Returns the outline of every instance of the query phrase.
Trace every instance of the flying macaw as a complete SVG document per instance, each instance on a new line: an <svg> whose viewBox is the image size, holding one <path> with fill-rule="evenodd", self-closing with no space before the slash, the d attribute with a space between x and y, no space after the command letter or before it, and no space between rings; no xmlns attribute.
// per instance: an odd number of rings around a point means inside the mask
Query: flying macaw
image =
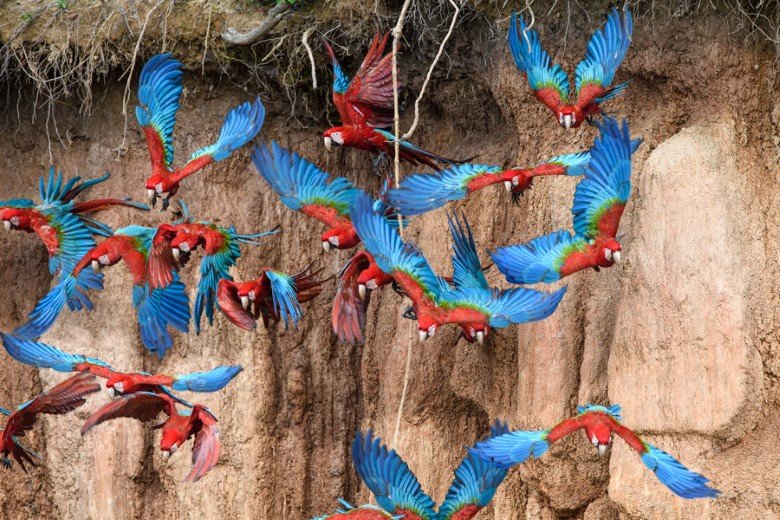
<svg viewBox="0 0 780 520"><path fill-rule="evenodd" d="M506 470L484 460L474 454L468 454L455 471L455 478L439 510L435 511L436 504L424 491L409 467L394 450L388 450L370 430L365 436L359 432L352 444L353 463L359 477L373 494L379 507L366 505L356 508L342 501L343 505L348 507L336 514L319 518L331 520L376 520L394 518L405 520L470 520L484 507L488 505L506 475ZM508 426L497 421L491 428L491 438L508 432Z"/></svg>
<svg viewBox="0 0 780 520"><path fill-rule="evenodd" d="M9 453L26 472L25 461L35 467L34 458L40 458L37 454L21 444L20 438L33 428L39 414L62 415L68 413L85 404L87 395L99 391L100 387L95 381L95 375L80 373L69 378L18 407L14 412L4 409L0 409L1 414L8 416L2 435L0 450L3 464L10 466L8 458Z"/></svg>
<svg viewBox="0 0 780 520"><path fill-rule="evenodd" d="M155 288L164 287L169 283L175 271L189 259L189 255L199 247L203 247L204 254L200 268L200 279L194 307L194 322L196 333L200 334L202 314L205 312L209 325L213 324L214 307L217 303L217 291L219 280L225 278L232 281L228 270L234 266L241 254L240 246L244 244L259 245L258 238L278 233L278 229L254 234L238 234L233 226L226 228L207 221L198 221L190 215L186 204L181 202L182 219L173 225L165 224L158 227L149 258L150 287Z"/></svg>
<svg viewBox="0 0 780 520"><path fill-rule="evenodd" d="M384 130L392 125L394 115L391 54L382 56L388 40L388 33L382 37L377 33L354 79L350 80L343 71L330 45L324 42L332 63L334 77L333 84L333 101L339 113L342 125L327 129L323 135L326 148L330 151L334 144L352 147L375 154L385 154L390 157L395 157L395 138L392 133ZM402 139L399 144L400 159L415 165L424 164L438 170L439 164L455 164L459 162L448 159L423 149Z"/></svg>
<svg viewBox="0 0 780 520"><path fill-rule="evenodd" d="M624 82L610 88L616 72L624 58L631 42L633 27L632 15L627 7L622 16L613 8L604 27L592 36L588 44L585 59L578 64L575 70L575 91L571 93L567 74L559 64L553 64L547 52L541 48L539 33L526 27L524 19L513 12L509 29L509 46L518 69L527 76L527 80L537 99L554 112L560 125L567 129L579 127L584 120L600 113L600 104L617 96L627 87L629 82ZM575 102L570 96L577 97Z"/></svg>
<svg viewBox="0 0 780 520"><path fill-rule="evenodd" d="M721 492L708 486L709 480L701 475L691 471L670 455L643 440L627 427L622 425L621 410L620 404L608 407L589 404L577 408L577 416L563 421L550 429L535 431L515 431L477 443L471 452L500 467L507 468L524 462L530 457L539 459L548 449L551 444L582 428L589 442L598 450L599 455L604 455L610 446L613 433L619 436L631 447L638 452L643 463L654 472L658 479L674 493L683 498L716 498Z"/></svg>
<svg viewBox="0 0 780 520"><path fill-rule="evenodd" d="M16 199L0 202L0 218L6 231L17 230L36 234L43 242L49 252L49 268L51 275L57 275L58 283L71 275L75 265L87 251L95 245L93 235L105 236L111 232L110 228L92 218L92 214L111 207L122 206L148 211L149 207L126 198L105 198L78 202L73 199L90 188L107 180L111 174L83 182L79 176L64 182L62 172L50 167L48 178L41 177L39 184L40 204L28 199ZM51 292L43 298L29 315L28 323L16 329L15 334L30 339L38 338L49 329L66 303L71 311L90 310L94 307L85 293L89 290L102 290L102 275L91 272L84 272L78 278L72 290L57 301L55 307L43 302L51 301Z"/></svg>
<svg viewBox="0 0 780 520"><path fill-rule="evenodd" d="M361 191L348 180L342 177L330 178L329 174L295 153L291 152L274 143L256 147L252 155L252 159L259 173L279 195L283 203L290 209L304 213L324 223L329 229L321 235L321 242L326 253L334 249L350 249L361 243L350 220L350 208ZM340 271L337 293L332 314L334 331L341 341L352 344L364 342L363 331L365 321L366 289L381 287L392 280L389 276L379 276L380 271L369 253L357 253ZM398 228L398 215L380 198L372 203L372 209L392 228Z"/></svg>
<svg viewBox="0 0 780 520"><path fill-rule="evenodd" d="M106 380L106 387L111 397L142 391L166 394L178 400L167 387L180 391L205 392L215 392L221 390L242 370L242 366L219 366L207 372L198 372L181 375L154 375L146 373L129 373L117 372L101 359L69 354L47 344L25 340L4 333L0 333L4 347L9 355L18 362L40 368L48 368L61 372L88 372ZM181 404L189 404L180 399Z"/></svg>
<svg viewBox="0 0 780 520"><path fill-rule="evenodd" d="M255 330L257 317L262 316L264 325L267 329L272 321L284 320L286 326L291 322L296 327L302 315L300 304L309 301L321 293L323 281L314 279L323 269L313 272L307 268L292 276L265 267L260 277L254 280L240 283L224 278L219 281L217 299L221 310L232 323L245 330Z"/></svg>
<svg viewBox="0 0 780 520"><path fill-rule="evenodd" d="M152 242L156 232L154 228L133 225L119 229L111 236L87 252L74 269L73 276L60 284L62 292L67 291L68 285L73 283L73 277L78 277L79 273L90 264L96 272L105 267L114 265L123 260L133 278L132 302L136 310L142 341L145 347L162 358L173 344L172 339L167 329L169 325L182 332L187 333L190 317L189 300L183 284L179 281L177 273L173 273L173 280L168 286L160 288L151 288L147 276L147 263Z"/></svg>
<svg viewBox="0 0 780 520"><path fill-rule="evenodd" d="M177 410L175 402L169 395L142 391L119 397L106 404L93 413L85 422L80 432L83 436L95 426L105 421L125 417L147 422L156 418L162 411L169 417L162 425L155 427L163 429L160 447L164 458L168 458L180 448L189 438L194 436L192 459L192 468L185 481L196 482L217 464L221 446L216 418L204 405L196 404L191 409Z"/></svg>
<svg viewBox="0 0 780 520"><path fill-rule="evenodd" d="M233 109L227 114L216 143L196 151L181 169L171 170L174 156L173 133L182 87L182 63L171 57L170 53L155 55L147 62L142 70L138 90L138 99L140 106L136 106L136 117L145 135L152 166L152 174L146 181L147 195L151 204L155 205L158 197L165 196L162 209L166 210L170 199L177 191L182 180L210 164L227 158L234 151L253 139L261 131L266 111L259 97L252 103L246 102Z"/></svg>
<svg viewBox="0 0 780 520"><path fill-rule="evenodd" d="M575 272L591 267L597 270L602 267L609 267L621 261L621 244L616 238L621 216L630 195L631 155L636 148L630 137L628 123L624 120L621 126L612 118L605 118L598 125L600 132L591 151L592 159L575 191L573 209L575 234L560 230L534 239L528 243L499 248L491 255L497 267L511 283L525 284L556 281Z"/></svg>
<svg viewBox="0 0 780 520"><path fill-rule="evenodd" d="M566 291L565 286L551 294L524 288L498 290L479 286L473 277L482 275L478 260L474 267L480 274L463 272L465 283L455 282L455 288L451 288L445 279L436 275L417 247L411 244L404 243L397 232L372 210L372 201L364 194L360 194L351 211L352 221L358 234L382 271L389 274L411 300L414 315L418 323L420 341L432 336L441 325L451 323L474 330L474 336L478 332L486 333L491 328L501 328L516 324L544 319L554 312ZM473 266L472 262L463 265Z"/></svg>

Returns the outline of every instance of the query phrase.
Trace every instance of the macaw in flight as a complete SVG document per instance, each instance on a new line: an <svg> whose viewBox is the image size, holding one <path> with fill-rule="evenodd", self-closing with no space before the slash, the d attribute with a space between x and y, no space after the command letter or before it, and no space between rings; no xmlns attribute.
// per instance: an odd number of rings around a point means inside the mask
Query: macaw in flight
<svg viewBox="0 0 780 520"><path fill-rule="evenodd" d="M334 77L333 84L333 101L338 111L342 125L327 129L323 135L326 148L331 151L334 144L356 148L374 154L383 154L392 158L395 154L395 136L387 130L393 124L394 114L392 75L392 54L382 55L386 46L389 34L382 37L377 33L355 77L351 81L343 71L330 45L324 42L332 64ZM423 164L438 170L440 164L456 164L460 162L445 158L423 149L402 139L399 144L400 160L406 161L413 165Z"/></svg>
<svg viewBox="0 0 780 520"><path fill-rule="evenodd" d="M217 292L219 280L225 278L232 281L228 270L234 266L241 254L241 244L260 245L259 238L278 233L278 229L252 234L238 234L233 226L226 228L207 221L198 221L190 215L187 205L180 201L183 217L173 225L165 224L159 226L153 240L153 245L149 257L149 273L150 285L153 289L167 286L173 279L174 273L188 261L190 254L199 247L203 247L204 254L200 267L200 278L194 308L194 324L197 335L201 330L201 318L205 311L209 326L213 324L214 308L217 304Z"/></svg>
<svg viewBox="0 0 780 520"><path fill-rule="evenodd" d="M8 467L10 466L9 453L26 472L25 461L35 467L34 458L39 458L38 454L22 445L20 439L33 428L40 414L61 415L68 413L85 404L87 395L99 391L100 387L95 381L95 375L81 373L72 376L34 398L21 405L13 412L0 407L0 413L8 417L0 441L1 463Z"/></svg>
<svg viewBox="0 0 780 520"><path fill-rule="evenodd" d="M217 464L221 446L216 418L204 405L196 404L191 409L177 410L175 401L168 394L139 391L134 393L121 396L107 403L92 414L85 422L80 432L83 436L95 426L109 420L120 418L134 418L145 423L156 418L163 411L168 417L166 421L157 427L162 429L162 436L160 446L164 459L170 458L189 438L194 437L192 460L192 469L184 480L188 482L196 482Z"/></svg>
<svg viewBox="0 0 780 520"><path fill-rule="evenodd" d="M588 268L609 267L621 261L621 245L617 238L619 223L631 191L631 156L641 140L631 140L627 120L619 124L613 119L605 117L598 125L600 132L591 151L592 158L575 192L572 210L574 217L574 236L562 229L537 238L526 244L514 245L497 249L491 256L497 267L510 283L525 284L544 282L554 282L575 272Z"/></svg>
<svg viewBox="0 0 780 520"><path fill-rule="evenodd" d="M101 177L81 182L81 177L74 177L64 183L62 172L50 167L48 178L41 177L39 184L40 204L28 199L16 199L0 202L0 218L6 231L17 230L36 234L43 242L49 252L49 269L51 274L56 275L59 283L71 275L74 267L84 254L95 245L93 235L105 236L111 233L110 228L92 218L93 214L111 207L122 206L148 211L149 207L126 198L107 198L79 201L74 200L90 188L105 181L111 176L107 173ZM26 324L16 329L15 334L30 339L35 339L47 331L66 303L71 311L91 310L94 306L85 293L89 290L103 290L102 275L91 272L84 272L78 278L71 292L59 301L57 307L49 307L44 303L50 295L40 300L29 316Z"/></svg>
<svg viewBox="0 0 780 520"><path fill-rule="evenodd" d="M255 330L256 320L262 316L264 326L268 328L271 322L284 321L286 328L290 322L296 328L302 316L300 304L309 301L321 293L323 280L316 280L316 277L323 269L313 272L307 268L292 276L263 267L259 278L245 282L237 282L224 278L219 281L217 292L218 307L232 323L244 330Z"/></svg>
<svg viewBox="0 0 780 520"><path fill-rule="evenodd" d="M171 170L174 156L173 133L182 87L182 64L168 53L153 56L142 69L138 90L139 106L136 106L136 117L145 135L152 166L152 173L146 182L147 195L153 207L159 197L164 197L162 209L167 209L170 199L177 193L181 181L210 164L227 158L236 150L252 140L261 131L266 111L259 97L252 103L247 102L236 107L227 114L216 142L193 153L186 164L178 170Z"/></svg>
<svg viewBox="0 0 780 520"><path fill-rule="evenodd" d="M255 148L251 158L259 173L279 195L282 202L290 209L301 212L318 220L328 226L328 230L321 235L321 243L326 253L334 249L350 249L361 243L350 220L350 208L361 191L348 180L342 177L331 178L328 174L297 154L284 149L274 142L270 145L262 145ZM364 342L365 311L367 303L366 290L378 288L391 282L392 278L383 274L369 253L359 252L340 271L337 291L332 314L333 328L340 341L352 344ZM372 209L392 228L398 228L398 215L381 199L373 202Z"/></svg>
<svg viewBox="0 0 780 520"><path fill-rule="evenodd" d="M99 272L103 267L111 266L123 261L132 275L133 283L132 301L137 313L142 342L147 349L162 358L173 345L172 339L167 329L169 325L182 332L187 333L190 319L189 301L184 284L180 282L177 273L173 273L173 281L164 288L152 288L149 283L147 263L153 239L156 233L156 229L135 225L118 229L115 233L93 248L84 256L74 269L73 277L78 276L81 271L91 265L93 270ZM73 278L69 278L62 283L63 291L67 291L68 284L73 284Z"/></svg>
<svg viewBox="0 0 780 520"><path fill-rule="evenodd" d="M355 508L342 501L343 506L348 507L334 515L319 518L323 520L376 520L394 518L405 520L470 520L492 500L497 488L505 478L507 471L470 453L465 457L455 471L455 478L444 500L436 513L436 504L424 491L409 467L394 450L388 450L370 430L365 436L359 432L352 444L353 463L360 478L373 494L379 507L366 505ZM509 431L507 425L497 421L491 428L491 438L505 434Z"/></svg>
<svg viewBox="0 0 780 520"><path fill-rule="evenodd" d="M522 16L513 13L509 29L509 45L517 68L527 76L527 80L537 99L546 105L555 114L560 125L567 129L579 127L585 120L600 113L600 104L617 96L628 86L628 81L611 87L616 71L624 59L632 39L633 23L630 10L625 8L622 19L617 10L613 8L604 27L598 30L591 38L588 44L585 59L578 64L575 70L575 91L571 93L567 74L559 64L553 64L547 52L541 48L538 31L528 29Z"/></svg>
<svg viewBox="0 0 780 520"><path fill-rule="evenodd" d="M645 441L621 423L621 408L619 404L608 407L588 404L577 408L577 416L561 422L552 428L536 431L514 431L477 443L471 451L485 460L504 468L525 462L529 457L540 458L548 449L551 444L582 428L588 440L598 451L599 455L604 455L610 447L613 432L620 437L639 454L643 463L654 472L657 478L674 493L683 498L716 498L721 492L708 486L709 480L701 475L691 471L670 455Z"/></svg>
<svg viewBox="0 0 780 520"><path fill-rule="evenodd" d="M445 279L435 274L417 247L403 242L397 231L390 226L378 215L372 211L372 201L362 193L357 199L351 211L352 221L358 234L382 271L391 276L412 301L412 309L418 324L419 337L421 341L431 337L440 326L449 323L457 324L468 329L471 335L484 338L490 328L501 328L516 324L544 319L554 312L566 291L566 286L550 294L525 288L498 290L483 286L484 277L479 262L455 262L454 288L449 285Z"/></svg>
<svg viewBox="0 0 780 520"><path fill-rule="evenodd" d="M181 404L190 405L174 396L169 388L178 391L207 392L216 392L223 388L242 371L242 367L237 365L229 366L219 366L207 372L198 372L180 375L154 375L141 372L131 373L117 372L102 360L64 352L50 345L21 339L8 334L0 333L4 347L8 354L18 362L39 368L48 368L61 372L87 372L106 380L106 387L111 398L141 391L156 393L165 393Z"/></svg>

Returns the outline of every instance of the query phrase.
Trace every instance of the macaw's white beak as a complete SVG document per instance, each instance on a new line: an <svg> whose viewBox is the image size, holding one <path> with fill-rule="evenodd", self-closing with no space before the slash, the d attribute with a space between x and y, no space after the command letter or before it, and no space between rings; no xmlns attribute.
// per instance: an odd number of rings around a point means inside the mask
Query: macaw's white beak
<svg viewBox="0 0 780 520"><path fill-rule="evenodd" d="M599 444L598 449L597 447L599 456L601 456L605 455L609 448L609 445L605 444Z"/></svg>
<svg viewBox="0 0 780 520"><path fill-rule="evenodd" d="M361 299L365 299L367 291L367 289L366 285L362 284L359 284L358 289L359 295Z"/></svg>
<svg viewBox="0 0 780 520"><path fill-rule="evenodd" d="M570 115L564 115L563 118L563 125L566 129L570 129L572 126L572 116Z"/></svg>
<svg viewBox="0 0 780 520"><path fill-rule="evenodd" d="M177 262L180 260L180 256L181 252L179 248L172 248L172 254L174 258Z"/></svg>
<svg viewBox="0 0 780 520"><path fill-rule="evenodd" d="M147 189L147 197L151 205L154 206L155 202L156 202L157 194L154 189Z"/></svg>
<svg viewBox="0 0 780 520"><path fill-rule="evenodd" d="M12 225L10 221L8 220L4 220L3 223L4 229L7 231L11 231L12 227Z"/></svg>
<svg viewBox="0 0 780 520"><path fill-rule="evenodd" d="M511 181L504 181L504 186L508 192L511 192L513 186Z"/></svg>
<svg viewBox="0 0 780 520"><path fill-rule="evenodd" d="M101 267L99 262L96 260L92 260L91 265L94 272L99 272Z"/></svg>
<svg viewBox="0 0 780 520"><path fill-rule="evenodd" d="M420 330L418 331L419 335L419 340L420 342L424 342L428 337L428 333L427 332L423 330Z"/></svg>
<svg viewBox="0 0 780 520"><path fill-rule="evenodd" d="M323 241L322 244L323 248L325 252L329 252L331 248L331 244L327 241Z"/></svg>
<svg viewBox="0 0 780 520"><path fill-rule="evenodd" d="M241 304L243 308L244 309L248 309L250 304L250 300L249 299L247 296L241 296Z"/></svg>
<svg viewBox="0 0 780 520"><path fill-rule="evenodd" d="M478 331L476 334L476 338L477 342L481 345L484 343L485 335L484 331Z"/></svg>
<svg viewBox="0 0 780 520"><path fill-rule="evenodd" d="M167 461L168 460L170 459L171 453L170 451L163 451L162 454L163 459Z"/></svg>
<svg viewBox="0 0 780 520"><path fill-rule="evenodd" d="M112 399L113 400L117 395L116 389L112 387L108 387L107 389L107 393L109 397L109 399Z"/></svg>
<svg viewBox="0 0 780 520"><path fill-rule="evenodd" d="M324 143L326 148L328 152L332 151L332 139L329 137L325 137L324 139Z"/></svg>
<svg viewBox="0 0 780 520"><path fill-rule="evenodd" d="M620 263L621 259L621 255L620 251L614 251L612 255L612 259L614 263Z"/></svg>

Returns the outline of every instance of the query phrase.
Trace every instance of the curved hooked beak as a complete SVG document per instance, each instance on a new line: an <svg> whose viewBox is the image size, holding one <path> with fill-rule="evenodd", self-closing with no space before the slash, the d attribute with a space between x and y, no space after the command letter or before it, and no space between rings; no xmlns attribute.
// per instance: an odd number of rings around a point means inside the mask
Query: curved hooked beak
<svg viewBox="0 0 780 520"><path fill-rule="evenodd" d="M171 452L169 451L163 451L162 454L163 459L167 461L170 457L171 456Z"/></svg>
<svg viewBox="0 0 780 520"><path fill-rule="evenodd" d="M419 335L419 340L420 342L424 342L428 337L428 333L427 332L423 330L420 330L418 331Z"/></svg>
<svg viewBox="0 0 780 520"><path fill-rule="evenodd" d="M332 151L332 145L333 141L332 140L330 137L324 137L324 143L326 148L328 152Z"/></svg>
<svg viewBox="0 0 780 520"><path fill-rule="evenodd" d="M480 331L476 332L476 338L477 342L481 345L484 343L485 335L484 331Z"/></svg>
<svg viewBox="0 0 780 520"><path fill-rule="evenodd" d="M146 194L149 201L153 208L155 206L157 198L157 193L152 189L147 189L147 190Z"/></svg>
<svg viewBox="0 0 780 520"><path fill-rule="evenodd" d="M177 262L180 260L180 256L181 252L179 248L172 248L172 254L174 258Z"/></svg>
<svg viewBox="0 0 780 520"><path fill-rule="evenodd" d="M108 387L107 389L107 393L110 399L112 400L118 395L116 389L113 387Z"/></svg>
<svg viewBox="0 0 780 520"><path fill-rule="evenodd" d="M621 259L621 252L619 251L614 251L612 255L612 259L614 263L620 263Z"/></svg>
<svg viewBox="0 0 780 520"><path fill-rule="evenodd" d="M367 291L367 287L363 284L359 284L358 288L358 292L361 299L365 299Z"/></svg>
<svg viewBox="0 0 780 520"><path fill-rule="evenodd" d="M325 252L329 252L331 250L331 246L330 242L326 241L322 241L322 246Z"/></svg>
<svg viewBox="0 0 780 520"><path fill-rule="evenodd" d="M8 220L4 220L3 223L4 229L7 231L11 231L12 227L12 223Z"/></svg>
<svg viewBox="0 0 780 520"><path fill-rule="evenodd" d="M597 447L599 456L601 456L605 455L609 448L609 445L605 444L599 444L598 449Z"/></svg>
<svg viewBox="0 0 780 520"><path fill-rule="evenodd" d="M241 296L240 301L241 299L241 304L243 308L245 310L249 308L250 302L248 296Z"/></svg>
<svg viewBox="0 0 780 520"><path fill-rule="evenodd" d="M91 265L94 272L99 272L101 267L99 262L96 260L92 260Z"/></svg>
<svg viewBox="0 0 780 520"><path fill-rule="evenodd" d="M570 115L564 115L563 118L563 125L566 129L570 129L572 126L572 116Z"/></svg>
<svg viewBox="0 0 780 520"><path fill-rule="evenodd" d="M504 181L504 184L503 182L505 189L509 192L511 192L513 186L511 181Z"/></svg>

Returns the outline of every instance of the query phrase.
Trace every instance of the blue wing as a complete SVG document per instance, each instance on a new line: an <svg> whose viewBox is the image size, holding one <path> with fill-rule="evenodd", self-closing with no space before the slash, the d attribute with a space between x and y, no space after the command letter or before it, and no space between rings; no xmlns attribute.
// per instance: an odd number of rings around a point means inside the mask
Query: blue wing
<svg viewBox="0 0 780 520"><path fill-rule="evenodd" d="M688 469L668 453L646 443L646 453L641 455L641 460L648 468L652 470L660 481L678 496L688 499L699 498L717 498L721 491L708 486L709 479Z"/></svg>
<svg viewBox="0 0 780 520"><path fill-rule="evenodd" d="M468 287L472 288L485 289L490 288L484 275L470 227L464 215L461 223L456 214L448 215L448 222L453 241L454 254L452 258L453 268L453 280L456 288L463 288Z"/></svg>
<svg viewBox="0 0 780 520"><path fill-rule="evenodd" d="M288 326L288 322L292 322L293 326L297 328L298 323L302 315L302 311L298 300L295 282L292 277L284 273L269 270L265 273L270 283L273 305L280 318L284 320L286 328Z"/></svg>
<svg viewBox="0 0 780 520"><path fill-rule="evenodd" d="M550 430L526 431L517 431L505 433L477 443L470 451L484 460L504 469L524 462L530 457L539 458L550 448L547 439Z"/></svg>
<svg viewBox="0 0 780 520"><path fill-rule="evenodd" d="M168 330L169 325L182 332L187 333L190 316L189 301L183 285L175 273L173 282L167 287L150 290L148 284L133 286L133 304L137 311L137 315L142 341L145 347L162 358L172 346L173 342Z"/></svg>
<svg viewBox="0 0 780 520"><path fill-rule="evenodd" d="M207 372L199 372L182 375L173 376L174 381L171 386L174 390L181 391L206 392L214 392L220 390L226 386L238 373L242 371L242 366L219 366Z"/></svg>
<svg viewBox="0 0 780 520"><path fill-rule="evenodd" d="M248 143L259 133L263 125L266 110L258 97L253 103L246 102L231 110L226 117L220 132L217 142L194 152L190 158L190 162L204 156L210 155L216 163L230 156L232 152Z"/></svg>
<svg viewBox="0 0 780 520"><path fill-rule="evenodd" d="M617 9L613 8L604 27L595 32L588 44L585 59L579 63L575 71L575 87L578 95L585 85L591 84L599 86L605 89L612 83L615 73L625 57L631 42L633 27L633 22L630 10L626 7L622 21ZM615 88L618 92L627 86L627 82ZM615 91L609 93L605 100L615 96Z"/></svg>
<svg viewBox="0 0 780 520"><path fill-rule="evenodd" d="M69 354L47 344L21 339L12 335L0 333L4 347L9 355L18 362L40 368L50 368L60 372L70 372L74 370L75 366L80 363L87 363L110 368L108 364L98 359L77 355Z"/></svg>
<svg viewBox="0 0 780 520"><path fill-rule="evenodd" d="M13 335L22 339L33 340L38 338L51 328L65 305L74 293L77 281L71 275L64 280L55 285L36 305L33 310L28 316L28 322L13 331Z"/></svg>
<svg viewBox="0 0 780 520"><path fill-rule="evenodd" d="M255 147L252 156L253 163L260 174L279 195L286 206L297 211L308 205L321 205L335 208L340 214L347 214L358 192L348 179L340 177L331 180L328 174L297 154L280 147L276 142Z"/></svg>
<svg viewBox="0 0 780 520"><path fill-rule="evenodd" d="M381 443L380 439L373 439L373 432L369 431L364 437L359 431L352 445L352 451L353 463L358 475L374 495L380 507L391 513L399 513L404 510L413 513L423 520L432 520L436 519L435 504L429 496L424 493L418 481L407 465L397 454L394 450L389 450Z"/></svg>
<svg viewBox="0 0 780 520"><path fill-rule="evenodd" d="M560 155L546 161L541 164L552 164L560 166L565 169L565 175L570 176L578 176L583 175L591 159L590 151L580 152Z"/></svg>
<svg viewBox="0 0 780 520"><path fill-rule="evenodd" d="M527 243L508 246L497 249L491 256L497 268L506 278L510 283L521 284L529 284L542 282L549 283L562 279L561 269L569 254L584 250L589 244L581 237L573 237L568 231L559 230L534 239Z"/></svg>
<svg viewBox="0 0 780 520"><path fill-rule="evenodd" d="M496 328L506 327L512 324L518 324L545 319L555 311L566 291L567 287L563 287L552 293L548 293L524 288L516 288L505 290L464 288L443 294L442 299L456 306L469 307L478 309L488 316L490 325Z"/></svg>
<svg viewBox="0 0 780 520"><path fill-rule="evenodd" d="M442 206L451 201L464 199L468 193L468 185L470 181L482 175L499 173L504 170L500 167L477 164L461 164L430 174L417 173L405 177L401 182L399 188L389 190L388 197L390 205L398 209L402 214L411 216L422 214Z"/></svg>
<svg viewBox="0 0 780 520"><path fill-rule="evenodd" d="M164 166L170 168L174 156L173 141L173 132L175 124L176 114L179 108L179 100L182 90L182 65L179 61L172 58L170 52L154 56L146 63L141 74L138 91L138 98L140 105L136 107L136 116L140 126L153 128L158 135L163 154Z"/></svg>

